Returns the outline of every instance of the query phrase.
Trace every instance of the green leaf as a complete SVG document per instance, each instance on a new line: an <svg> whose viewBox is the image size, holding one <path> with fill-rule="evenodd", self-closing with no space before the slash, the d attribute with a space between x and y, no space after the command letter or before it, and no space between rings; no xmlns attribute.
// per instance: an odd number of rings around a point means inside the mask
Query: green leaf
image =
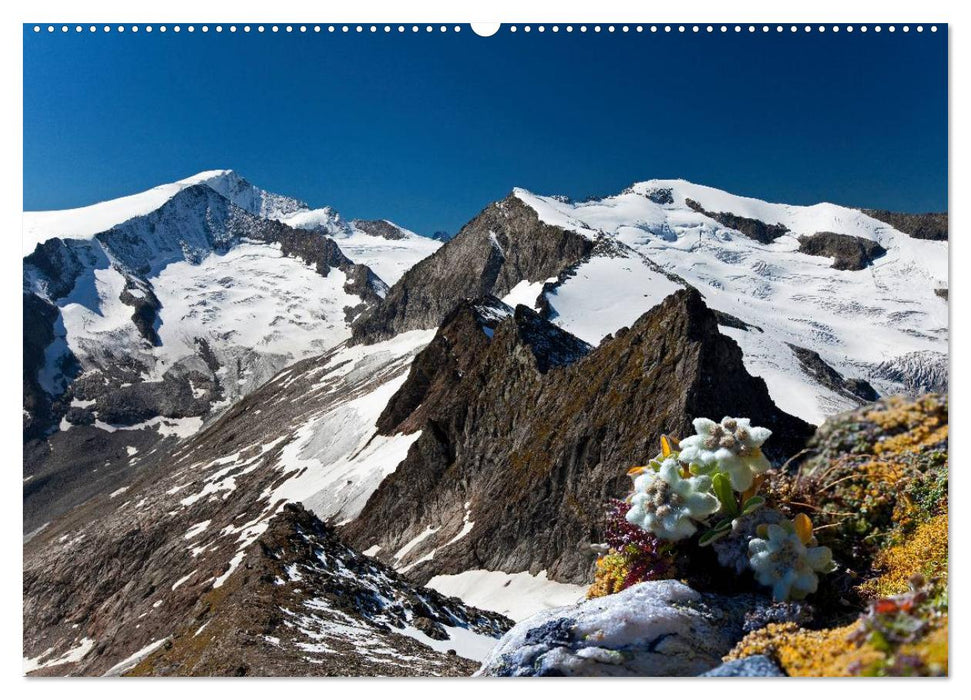
<svg viewBox="0 0 971 700"><path fill-rule="evenodd" d="M731 528L733 523L733 518L724 518L715 524L712 529L719 532L725 532Z"/></svg>
<svg viewBox="0 0 971 700"><path fill-rule="evenodd" d="M747 515L753 512L765 504L765 498L761 496L753 496L745 501L742 507L742 515Z"/></svg>
<svg viewBox="0 0 971 700"><path fill-rule="evenodd" d="M730 516L735 516L738 512L738 506L731 485L729 477L722 473L717 473L712 478L712 484L714 492L721 503L723 510Z"/></svg>
<svg viewBox="0 0 971 700"><path fill-rule="evenodd" d="M699 546L705 546L723 537L727 534L727 530L721 531L720 531L714 529L704 532L699 539Z"/></svg>

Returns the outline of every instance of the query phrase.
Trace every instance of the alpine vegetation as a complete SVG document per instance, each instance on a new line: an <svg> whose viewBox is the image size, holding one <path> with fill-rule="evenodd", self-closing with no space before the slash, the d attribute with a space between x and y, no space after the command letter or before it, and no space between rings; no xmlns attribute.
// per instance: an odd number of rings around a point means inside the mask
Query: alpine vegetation
<svg viewBox="0 0 971 700"><path fill-rule="evenodd" d="M661 440L661 454L644 467L635 467L628 472L634 479L634 489L627 499L631 505L625 516L628 521L651 533L661 541L674 543L691 538L703 527L697 546L711 545L721 539L749 539L743 545L749 554L749 563L758 583L771 588L775 600L801 599L817 590L819 573L830 573L835 567L830 548L816 546L809 517L801 513L792 521L782 519L778 511L766 506L766 500L759 492L765 473L771 466L760 447L772 434L767 428L752 426L750 419L726 417L719 423L701 417L693 421L696 434L681 441L665 436ZM736 526L744 522L748 527L742 537ZM732 561L726 556L721 564L732 565Z"/></svg>

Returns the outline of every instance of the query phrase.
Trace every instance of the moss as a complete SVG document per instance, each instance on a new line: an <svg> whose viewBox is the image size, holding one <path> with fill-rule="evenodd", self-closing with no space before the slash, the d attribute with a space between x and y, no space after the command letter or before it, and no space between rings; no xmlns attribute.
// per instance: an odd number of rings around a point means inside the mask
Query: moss
<svg viewBox="0 0 971 700"><path fill-rule="evenodd" d="M914 577L907 592L873 600L862 615L850 625L814 630L804 629L791 622L770 624L747 635L725 658L731 660L759 654L773 658L790 676L889 676L946 675L948 659L948 623L946 594L936 593L933 586L927 586L922 578Z"/></svg>
<svg viewBox="0 0 971 700"><path fill-rule="evenodd" d="M947 512L948 468L947 446L948 428L947 397L928 395L915 399L891 397L829 420L820 428L810 447L813 454L798 470L775 479L770 486L771 495L780 508L794 512L802 511L810 514L816 524L819 542L833 549L837 561L864 577L874 576L874 560L882 550L904 543L923 524Z"/></svg>

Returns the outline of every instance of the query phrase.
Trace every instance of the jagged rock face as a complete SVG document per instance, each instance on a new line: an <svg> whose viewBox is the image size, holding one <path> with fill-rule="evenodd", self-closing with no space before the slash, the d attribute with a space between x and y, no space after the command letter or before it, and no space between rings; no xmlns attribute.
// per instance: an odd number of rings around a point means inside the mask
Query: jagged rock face
<svg viewBox="0 0 971 700"><path fill-rule="evenodd" d="M344 545L330 528L300 506L287 505L247 553L239 568L221 587L202 597L167 644L133 668L131 675L228 676L296 676L315 675L360 676L469 675L477 666L470 658L440 653L406 634L447 643L456 630L484 638L497 638L511 626L511 622L494 613L485 613L403 580L392 570Z"/></svg>
<svg viewBox="0 0 971 700"><path fill-rule="evenodd" d="M616 594L583 602L575 606L547 610L518 624L501 639L476 675L485 676L697 676L720 665L721 659L743 635L744 616L761 603L755 596L730 597L701 594L676 580L643 582Z"/></svg>
<svg viewBox="0 0 971 700"><path fill-rule="evenodd" d="M874 401L880 398L876 391L866 380L855 378L846 378L825 362L817 352L790 344L788 344L799 361L804 371L822 385L841 394L849 396L860 403Z"/></svg>
<svg viewBox="0 0 971 700"><path fill-rule="evenodd" d="M948 213L935 213L913 214L872 209L860 209L864 214L890 225L896 229L915 238L929 240L948 241Z"/></svg>
<svg viewBox="0 0 971 700"><path fill-rule="evenodd" d="M809 236L803 236L799 238L800 245L799 250L804 253L810 255L834 258L833 268L839 270L863 270L876 259L886 254L886 250L878 243L869 239L830 232L819 232Z"/></svg>
<svg viewBox="0 0 971 700"><path fill-rule="evenodd" d="M446 410L464 375L475 368L475 364L488 345L490 336L502 315L509 316L513 311L493 297L487 297L477 302L464 300L443 320L442 329L448 330L438 332L430 344L412 361L407 381L391 398L378 420L377 427L381 433L388 435L398 432L410 433L421 429L427 417Z"/></svg>
<svg viewBox="0 0 971 700"><path fill-rule="evenodd" d="M347 258L333 239L256 215L235 204L207 184L185 186L157 209L84 239L49 239L24 258L23 282L24 344L24 431L25 449L24 477L32 477L25 489L25 533L93 494L91 486L115 487L136 467L130 450L145 451L151 434L160 442L196 429L292 361L326 349L328 341L307 331L303 339L291 337L307 328L328 331L336 344L348 336L350 321L385 295L387 287L370 269ZM256 199L248 182L233 189L231 181L220 185L259 211L277 212L290 201L285 198ZM304 290L333 293L333 301L314 298ZM222 313L241 315L240 324L219 317ZM298 279L292 291L284 278L290 273ZM91 452L94 446L106 449L102 455Z"/></svg>
<svg viewBox="0 0 971 700"><path fill-rule="evenodd" d="M514 316L498 325L490 342L469 312L454 315L416 364L425 368L412 374L400 391L394 417L384 427L423 431L406 458L372 496L360 517L345 527L344 532L359 547L381 546L378 555L421 582L439 574L475 569L537 572L546 568L551 578L578 583L589 582L593 558L587 546L600 540L606 499L623 496L630 487L625 470L654 456L660 434L688 435L694 417L744 415L776 432L766 447L771 456L781 459L797 451L812 432L811 426L778 410L769 398L763 381L746 373L737 344L717 331L717 320L694 289L673 294L635 323L592 351L521 305ZM397 559L393 553L430 528L435 530ZM572 347L571 363L564 365L552 359ZM407 405L418 406L413 417L401 418ZM432 374L435 367L442 367L442 376Z"/></svg>
<svg viewBox="0 0 971 700"><path fill-rule="evenodd" d="M762 221L725 212L713 212L705 210L701 204L691 199L686 199L687 206L727 227L738 231L749 238L767 244L789 232L786 226L779 224L768 224Z"/></svg>
<svg viewBox="0 0 971 700"><path fill-rule="evenodd" d="M353 325L354 342L369 343L389 338L403 331L437 327L459 300L487 295L502 297L523 279L536 281L554 277L589 254L593 246L592 241L576 233L541 223L533 209L525 205L516 197L511 196L489 206L435 253L414 266L391 288L383 302L363 314Z"/></svg>

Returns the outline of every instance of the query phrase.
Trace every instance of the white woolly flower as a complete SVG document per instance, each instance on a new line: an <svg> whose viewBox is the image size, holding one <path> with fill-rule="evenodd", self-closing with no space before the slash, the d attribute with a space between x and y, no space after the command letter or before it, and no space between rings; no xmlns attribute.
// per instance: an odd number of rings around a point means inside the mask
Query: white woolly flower
<svg viewBox="0 0 971 700"><path fill-rule="evenodd" d="M703 519L717 511L720 506L718 499L710 493L711 481L708 476L682 477L680 463L673 457L669 457L662 462L659 471L647 471L638 476L634 483L634 492L631 497L631 507L626 517L629 522L655 534L658 538L672 541L688 538L698 531L694 521Z"/></svg>
<svg viewBox="0 0 971 700"><path fill-rule="evenodd" d="M693 423L697 434L681 440L679 459L695 467L702 472L718 471L724 473L729 477L733 491L742 492L751 487L755 475L765 472L771 465L762 452L761 446L772 433L769 429L762 427L752 427L750 419L725 417L720 424L705 418L697 418Z"/></svg>
<svg viewBox="0 0 971 700"><path fill-rule="evenodd" d="M791 523L767 525L766 539L754 538L749 542L749 560L757 581L763 585L771 587L774 599L780 601L791 599L799 600L816 591L818 584L817 572L825 573L833 570L832 551L827 547L807 547Z"/></svg>

